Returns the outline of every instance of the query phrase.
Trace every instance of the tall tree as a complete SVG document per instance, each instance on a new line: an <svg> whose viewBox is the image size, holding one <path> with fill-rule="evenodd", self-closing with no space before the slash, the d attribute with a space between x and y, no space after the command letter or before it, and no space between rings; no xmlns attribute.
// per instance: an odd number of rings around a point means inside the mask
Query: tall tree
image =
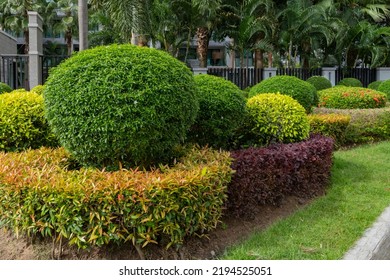
<svg viewBox="0 0 390 280"><path fill-rule="evenodd" d="M88 11L87 0L78 0L78 11L79 31L79 40L80 50L83 50L88 48Z"/></svg>

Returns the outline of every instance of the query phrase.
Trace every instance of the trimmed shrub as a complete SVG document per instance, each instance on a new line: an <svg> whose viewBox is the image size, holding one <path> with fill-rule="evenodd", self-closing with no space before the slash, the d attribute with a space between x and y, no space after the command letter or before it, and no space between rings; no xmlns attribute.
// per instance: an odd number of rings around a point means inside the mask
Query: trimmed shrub
<svg viewBox="0 0 390 280"><path fill-rule="evenodd" d="M55 138L50 129L44 116L44 105L43 98L35 93L14 91L9 93L0 94L0 150L11 151L17 151L29 148L37 148L45 145L52 146L56 144Z"/></svg>
<svg viewBox="0 0 390 280"><path fill-rule="evenodd" d="M0 82L0 94L10 92L12 91L12 88L7 85L7 84Z"/></svg>
<svg viewBox="0 0 390 280"><path fill-rule="evenodd" d="M199 112L195 122L190 131L189 136L189 140L199 144L203 146L208 145L217 148L227 148L234 132L242 123L245 113L245 100L242 95L242 91L233 83L222 78L210 75L196 75L195 80L199 96Z"/></svg>
<svg viewBox="0 0 390 280"><path fill-rule="evenodd" d="M251 131L256 138L257 143L266 145L277 142L287 143L296 142L306 139L309 135L309 125L305 109L295 100L289 96L270 93L272 94L261 94L250 98L247 102L247 110L252 127Z"/></svg>
<svg viewBox="0 0 390 280"><path fill-rule="evenodd" d="M317 108L315 109L315 113L320 114L338 114L349 115L351 119L345 133L345 144L351 145L364 143L382 140L390 140L390 107L375 109L354 109L348 110L339 109Z"/></svg>
<svg viewBox="0 0 390 280"><path fill-rule="evenodd" d="M379 86L384 82L382 81L375 81L371 83L370 83L367 88L371 89L378 90Z"/></svg>
<svg viewBox="0 0 390 280"><path fill-rule="evenodd" d="M315 102L315 96L316 92L314 87L310 84L294 76L289 76L283 75L281 76L275 76L264 80L251 88L249 93L249 97L264 93L279 93L290 96L299 102L305 109L308 113Z"/></svg>
<svg viewBox="0 0 390 280"><path fill-rule="evenodd" d="M345 78L341 80L340 80L337 85L351 87L363 87L363 85L361 81L355 78Z"/></svg>
<svg viewBox="0 0 390 280"><path fill-rule="evenodd" d="M351 117L349 115L337 114L313 114L308 116L309 121L310 125L310 132L313 134L319 134L333 138L335 142L336 147L338 147L345 143L345 138L346 130L350 122Z"/></svg>
<svg viewBox="0 0 390 280"><path fill-rule="evenodd" d="M52 71L45 85L44 95L48 120L60 142L72 155L77 161L86 166L117 168L121 166L149 166L171 161L175 156L175 148L184 141L187 131L194 122L199 108L193 74L187 66L163 51L126 44L120 45L103 46L81 52L64 61Z"/></svg>
<svg viewBox="0 0 390 280"><path fill-rule="evenodd" d="M333 87L332 86L331 82L326 78L322 76L313 76L308 79L305 81L311 84L315 87L317 91L329 88Z"/></svg>
<svg viewBox="0 0 390 280"><path fill-rule="evenodd" d="M236 215L244 217L253 215L253 207L260 204L269 204L280 205L286 195L292 195L300 197L312 197L323 193L329 182L332 163L333 139L324 136L316 135L305 141L298 143L273 145L266 148L252 148L232 152L233 162L232 167L235 171L228 189L228 200L227 209Z"/></svg>
<svg viewBox="0 0 390 280"><path fill-rule="evenodd" d="M383 82L379 85L378 90L379 91L380 91L386 94L389 99L390 97L390 80L387 80Z"/></svg>
<svg viewBox="0 0 390 280"><path fill-rule="evenodd" d="M148 172L133 170L122 170L115 172L108 172L90 168L68 171L61 167L69 156L62 147L56 150L43 148L19 153L0 153L0 223L17 233L50 238L54 241L65 240L81 248L95 245L132 243L143 247L153 243L163 246L180 246L186 237L203 234L213 229L219 224L226 198L227 185L230 181L232 172L230 155L226 152L219 152L208 149L193 149L178 163L172 167L165 166L160 169Z"/></svg>
<svg viewBox="0 0 390 280"><path fill-rule="evenodd" d="M344 86L340 87L336 87L320 91L319 95L320 97L319 107L333 108L340 109L355 109L376 108L380 108L385 106L387 101L386 95L378 91L370 89L359 87L347 87Z"/></svg>
<svg viewBox="0 0 390 280"><path fill-rule="evenodd" d="M36 93L40 95L42 95L45 88L45 86L43 85L38 85L36 86L29 91Z"/></svg>

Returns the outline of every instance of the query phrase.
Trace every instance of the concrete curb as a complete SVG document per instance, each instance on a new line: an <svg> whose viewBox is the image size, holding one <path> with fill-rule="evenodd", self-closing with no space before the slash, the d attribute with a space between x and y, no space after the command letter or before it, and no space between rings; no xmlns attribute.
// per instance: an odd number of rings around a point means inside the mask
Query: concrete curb
<svg viewBox="0 0 390 280"><path fill-rule="evenodd" d="M361 239L357 241L355 245L347 252L343 258L345 260L390 260L390 206L385 209L385 210L378 218L371 228L366 231Z"/></svg>

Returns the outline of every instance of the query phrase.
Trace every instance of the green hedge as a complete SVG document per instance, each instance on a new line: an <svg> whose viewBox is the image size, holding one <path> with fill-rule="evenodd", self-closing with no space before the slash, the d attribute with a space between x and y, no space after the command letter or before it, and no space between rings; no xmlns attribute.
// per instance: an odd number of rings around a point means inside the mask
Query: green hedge
<svg viewBox="0 0 390 280"><path fill-rule="evenodd" d="M387 101L386 95L381 92L375 90L359 87L354 87L339 86L323 90L319 92L320 101L319 103L319 107L333 108L340 109L359 109L376 108L380 108L385 106Z"/></svg>
<svg viewBox="0 0 390 280"><path fill-rule="evenodd" d="M197 143L203 146L207 145L216 148L227 148L235 130L242 124L245 113L245 100L240 89L235 84L220 77L209 75L196 75L195 81L199 97L199 113L189 133L188 137L190 141Z"/></svg>
<svg viewBox="0 0 390 280"><path fill-rule="evenodd" d="M384 108L376 109L336 109L320 108L316 108L314 112L318 114L338 114L347 115L351 117L351 119L345 133L345 144L357 144L370 142L374 141L385 140L390 140L390 110L389 106Z"/></svg>
<svg viewBox="0 0 390 280"><path fill-rule="evenodd" d="M57 142L44 116L44 102L42 96L35 93L23 91L19 90L6 93L0 95L0 150L13 151L23 150L29 148L37 148L43 146L56 146Z"/></svg>
<svg viewBox="0 0 390 280"><path fill-rule="evenodd" d="M379 84L378 91L380 91L386 94L389 99L390 97L390 80L385 80L387 81L383 81L380 85Z"/></svg>
<svg viewBox="0 0 390 280"><path fill-rule="evenodd" d="M331 82L326 78L321 76L313 76L308 79L305 81L311 84L315 87L317 91L329 88L333 87L332 86Z"/></svg>
<svg viewBox="0 0 390 280"><path fill-rule="evenodd" d="M194 123L199 107L193 74L186 65L163 51L126 44L120 45L103 46L79 52L63 62L51 71L44 92L47 118L61 144L84 166L89 166L117 168L121 166L133 167L138 166L148 167L162 163L172 162L177 155L174 150L183 143L190 126Z"/></svg>
<svg viewBox="0 0 390 280"><path fill-rule="evenodd" d="M345 78L341 80L340 80L337 85L341 86L354 87L363 87L363 85L361 81L355 78Z"/></svg>
<svg viewBox="0 0 390 280"><path fill-rule="evenodd" d="M12 88L7 85L7 84L0 82L0 94L10 92L12 91Z"/></svg>
<svg viewBox="0 0 390 280"><path fill-rule="evenodd" d="M219 152L208 149L193 149L178 163L173 167L164 166L157 170L146 172L135 170L125 170L110 172L90 168L70 171L63 167L70 158L63 148L55 149L42 148L19 153L0 153L0 224L11 229L16 233L52 238L56 241L63 239L83 249L93 245L133 243L135 245L145 246L151 243L157 243L162 246L181 245L186 237L203 234L217 226L220 221L224 204L226 200L226 190L232 174L231 159L228 152Z"/></svg>
<svg viewBox="0 0 390 280"><path fill-rule="evenodd" d="M368 88L376 90L378 90L379 86L384 82L382 81L375 81L371 83L366 87Z"/></svg>

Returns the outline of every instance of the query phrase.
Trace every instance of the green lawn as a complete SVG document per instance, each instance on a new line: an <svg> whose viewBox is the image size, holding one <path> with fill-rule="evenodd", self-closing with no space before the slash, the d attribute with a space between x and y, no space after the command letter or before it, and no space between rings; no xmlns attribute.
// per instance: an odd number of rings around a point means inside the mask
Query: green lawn
<svg viewBox="0 0 390 280"><path fill-rule="evenodd" d="M326 195L316 200L307 207L297 212L288 218L278 222L263 232L256 233L251 238L240 244L228 249L222 259L268 259L272 260L285 259L297 260L306 259L322 259L326 260L341 259L348 250L362 235L365 230L370 227L385 208L390 205L390 142L382 142L377 144L363 146L349 150L335 152L332 173L332 183Z"/></svg>

